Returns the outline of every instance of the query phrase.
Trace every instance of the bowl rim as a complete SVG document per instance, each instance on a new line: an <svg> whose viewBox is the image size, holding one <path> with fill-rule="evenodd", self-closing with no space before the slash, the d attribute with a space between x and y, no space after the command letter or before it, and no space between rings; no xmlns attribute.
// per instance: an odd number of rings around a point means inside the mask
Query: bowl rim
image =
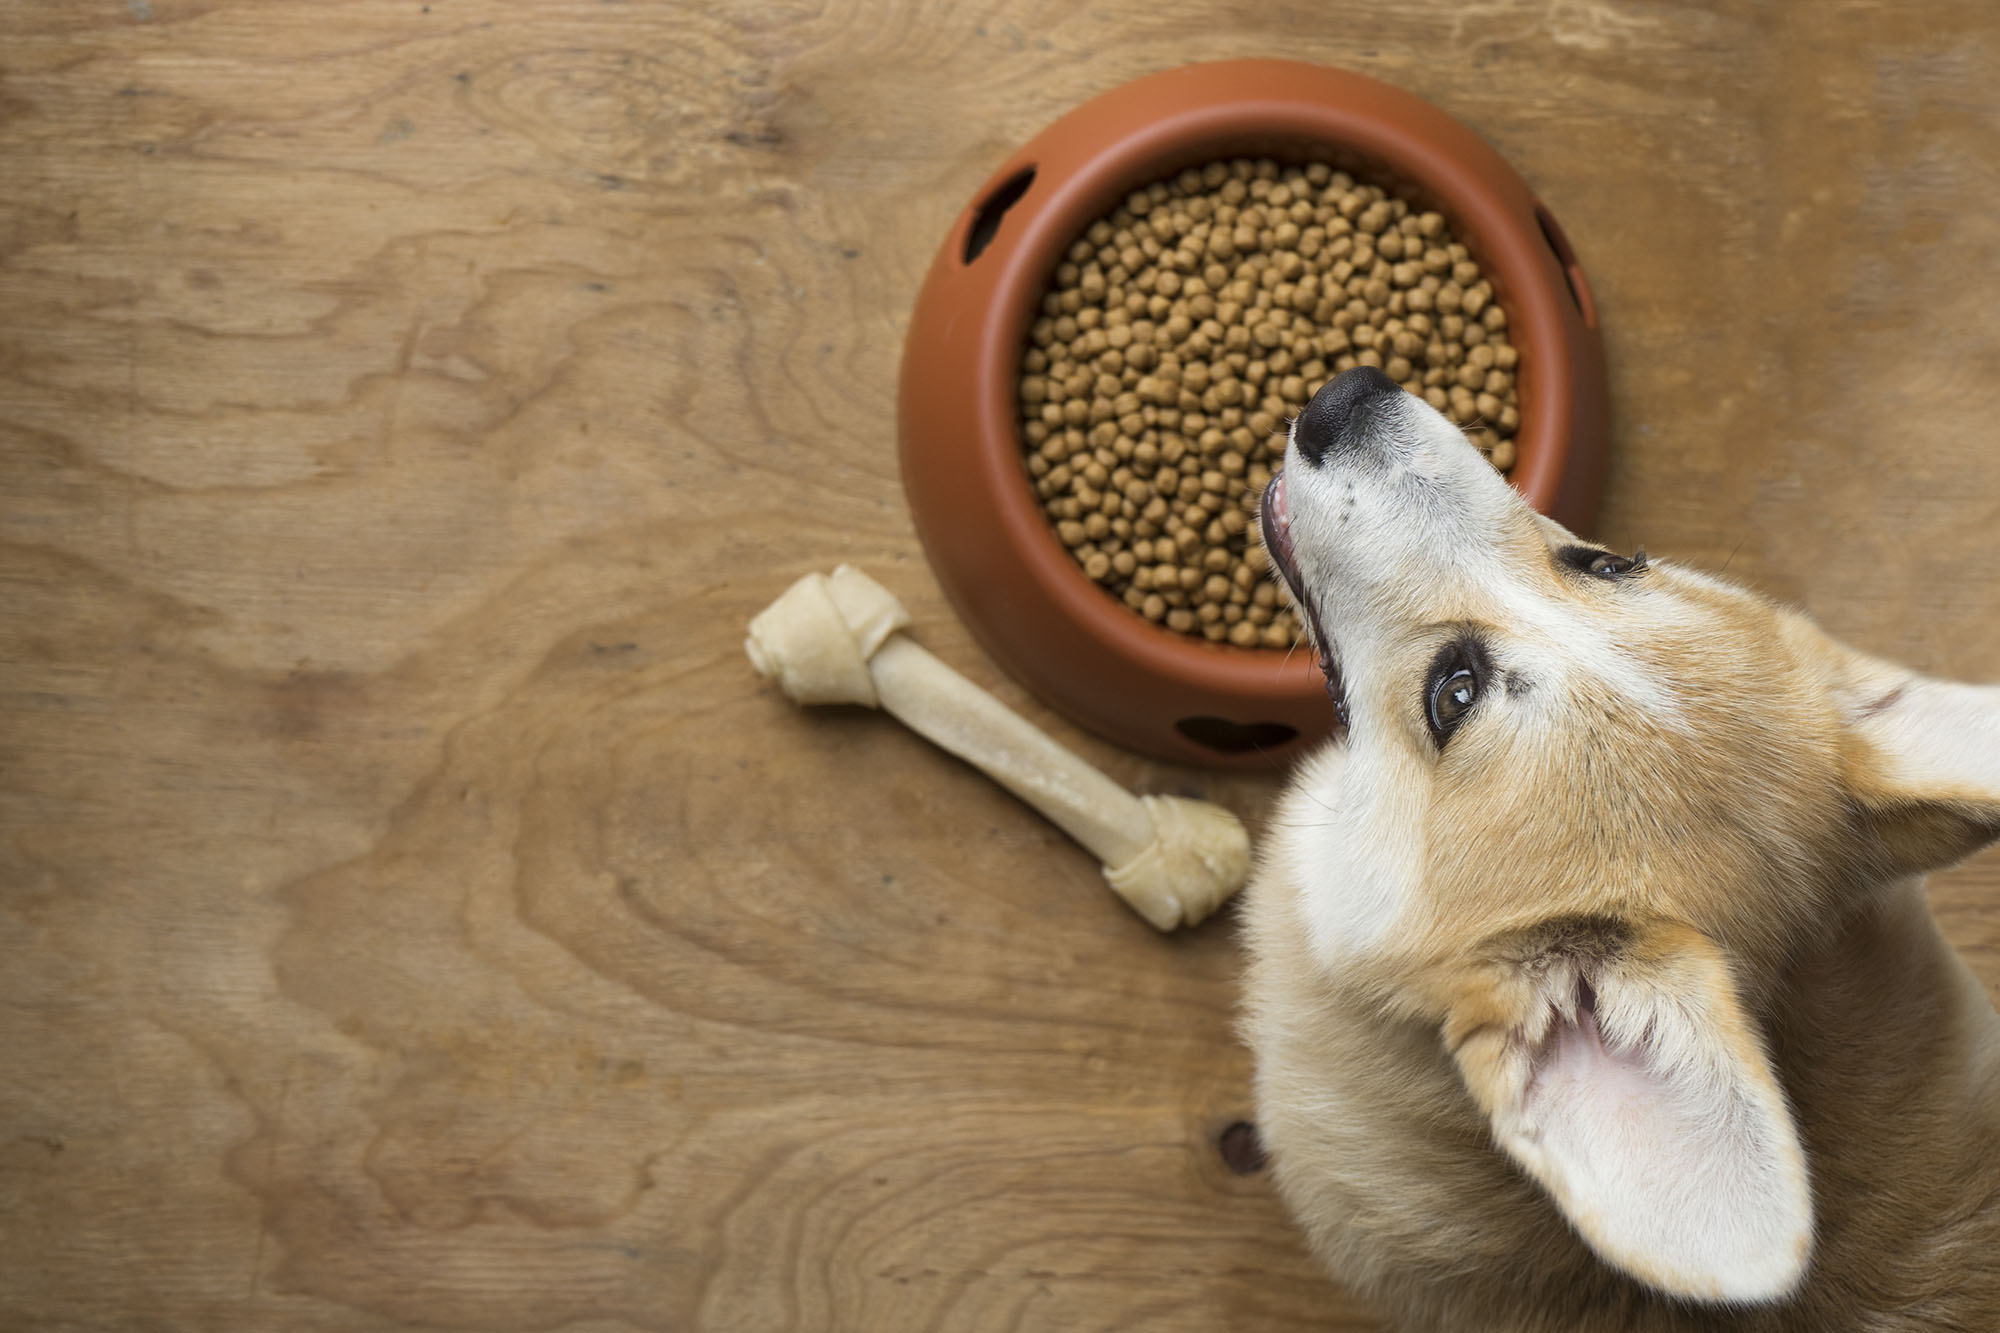
<svg viewBox="0 0 2000 1333"><path fill-rule="evenodd" d="M1527 235L1519 213L1524 200L1539 219L1547 216L1510 166L1468 128L1413 94L1352 72L1294 61L1244 60L1187 66L1126 84L1077 107L1018 151L988 180L946 244L959 251L982 199L1027 168L1040 172L1051 132L1099 102L1155 80L1180 77L1194 96L1180 110L1092 146L1031 209L1007 220L1022 228L995 281L976 374L976 450L997 517L1042 597L1122 659L1139 660L1193 688L1261 698L1294 697L1320 677L1311 653L1210 642L1150 622L1086 575L1057 535L1030 483L1015 405L1022 352L1051 274L1073 242L1125 194L1195 164L1238 157L1323 160L1445 216L1456 240L1473 254L1507 314L1510 339L1521 351L1517 461L1510 480L1543 513L1554 503L1572 444L1567 407L1574 386L1556 284L1548 282L1546 235ZM1322 87L1310 91L1274 86L1245 96L1235 83L1245 73L1279 76L1271 84L1296 83L1301 74ZM1370 111L1349 97L1392 103L1397 117Z"/></svg>

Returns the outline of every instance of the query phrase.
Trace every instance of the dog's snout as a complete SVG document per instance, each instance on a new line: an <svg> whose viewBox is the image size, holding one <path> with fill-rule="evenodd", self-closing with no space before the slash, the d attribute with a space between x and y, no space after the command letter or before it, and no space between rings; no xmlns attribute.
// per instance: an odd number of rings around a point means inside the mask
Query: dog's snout
<svg viewBox="0 0 2000 1333"><path fill-rule="evenodd" d="M1324 385L1307 405L1296 422L1295 441L1306 462L1317 467L1329 456L1357 443L1363 438L1357 417L1365 404L1385 396L1402 393L1400 386L1379 369L1362 365L1342 373Z"/></svg>

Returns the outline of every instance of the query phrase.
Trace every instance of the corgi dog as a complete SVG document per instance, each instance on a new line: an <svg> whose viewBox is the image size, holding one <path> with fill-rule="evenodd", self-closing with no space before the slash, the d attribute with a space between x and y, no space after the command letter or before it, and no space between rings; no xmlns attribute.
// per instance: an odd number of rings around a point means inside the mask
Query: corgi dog
<svg viewBox="0 0 2000 1333"><path fill-rule="evenodd" d="M1261 499L1262 540L1320 655L1342 733L1302 764L1276 808L1242 910L1248 959L1242 1031L1255 1056L1256 1114L1278 1189L1325 1267L1405 1330L2000 1330L2000 1024L1988 995L1937 929L1920 878L2000 838L2000 690L1929 679L1832 642L1802 614L1675 564L1600 549L1534 512L1449 421L1378 371L1360 367L1326 384L1291 427L1283 467Z"/></svg>

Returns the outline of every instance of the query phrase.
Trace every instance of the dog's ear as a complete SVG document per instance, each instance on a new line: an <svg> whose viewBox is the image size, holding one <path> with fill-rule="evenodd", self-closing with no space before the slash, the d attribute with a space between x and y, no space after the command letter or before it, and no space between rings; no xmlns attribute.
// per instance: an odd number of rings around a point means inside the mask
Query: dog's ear
<svg viewBox="0 0 2000 1333"><path fill-rule="evenodd" d="M1644 928L1583 924L1504 952L1453 1005L1443 1033L1468 1088L1489 1119L1496 1143L1547 1193L1585 1241L1605 1261L1661 1291L1688 1298L1745 1303L1778 1300L1796 1288L1811 1249L1812 1211L1805 1161L1789 1111L1754 1028L1741 1009L1721 949L1697 931L1673 924Z"/></svg>
<svg viewBox="0 0 2000 1333"><path fill-rule="evenodd" d="M2000 838L2000 687L1967 685L1927 678L1858 653L1846 653L1835 672L1834 694L1845 730L1842 760L1846 785L1891 873L1920 873L1950 865Z"/></svg>

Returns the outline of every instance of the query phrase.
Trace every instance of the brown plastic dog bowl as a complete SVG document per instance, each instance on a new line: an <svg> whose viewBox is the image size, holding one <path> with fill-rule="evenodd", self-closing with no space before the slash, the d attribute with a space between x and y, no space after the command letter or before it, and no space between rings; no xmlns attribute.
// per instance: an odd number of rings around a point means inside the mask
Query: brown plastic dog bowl
<svg viewBox="0 0 2000 1333"><path fill-rule="evenodd" d="M1293 61L1243 60L1178 68L1116 88L1065 115L1002 164L956 222L922 286L907 337L898 396L901 469L917 530L945 592L988 653L1039 697L1081 725L1137 751L1192 764L1265 767L1328 735L1334 718L1312 653L1209 644L1149 623L1094 583L1076 565L1045 518L1026 475L1014 397L1026 333L1059 258L1079 234L1131 190L1191 166L1238 156L1329 162L1443 214L1491 281L1520 354L1516 486L1534 506L1575 530L1589 529L1605 470L1608 390L1592 295L1563 234L1520 177L1475 133L1416 97L1364 76Z"/></svg>

